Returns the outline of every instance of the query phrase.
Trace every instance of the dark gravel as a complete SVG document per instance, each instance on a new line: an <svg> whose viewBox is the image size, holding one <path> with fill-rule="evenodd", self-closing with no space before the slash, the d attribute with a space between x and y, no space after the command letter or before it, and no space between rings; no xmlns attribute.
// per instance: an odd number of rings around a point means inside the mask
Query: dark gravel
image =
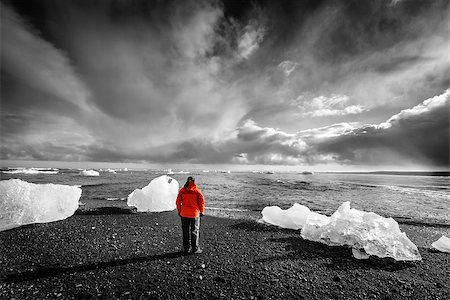
<svg viewBox="0 0 450 300"><path fill-rule="evenodd" d="M270 227L251 221L206 216L202 218L201 237L204 254L184 256L181 252L181 231L179 218L175 212L144 214L131 214L104 210L96 213L76 215L63 221L25 226L0 233L0 299L345 299L450 299L450 255L420 246L422 227L407 225L401 226L419 247L423 260L419 262L400 262L372 257L368 260L360 261L353 258L350 249L345 247L331 247L302 239L298 231L286 230Z"/></svg>

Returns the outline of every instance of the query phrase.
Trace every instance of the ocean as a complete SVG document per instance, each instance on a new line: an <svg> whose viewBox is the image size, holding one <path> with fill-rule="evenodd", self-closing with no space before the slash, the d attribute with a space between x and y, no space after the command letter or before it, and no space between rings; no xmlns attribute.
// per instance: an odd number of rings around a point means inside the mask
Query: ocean
<svg viewBox="0 0 450 300"><path fill-rule="evenodd" d="M437 225L450 225L450 178L447 173L439 174L417 173L322 173L306 174L291 172L282 173L264 172L236 172L197 170L184 171L158 170L118 170L114 173L110 170L97 170L101 175L93 177L80 175L80 169L1 169L1 180L17 178L34 183L50 183L82 186L82 195L80 201L80 210L91 210L103 207L116 207L125 208L127 196L135 189L145 187L153 178L168 174L182 185L188 176L195 176L197 184L204 194L208 212L248 213L258 216L259 212L266 206L276 205L286 209L297 203L308 206L311 210L330 215L345 201L351 201L351 207L366 211L371 211L386 217L392 217L400 222L414 224Z"/></svg>

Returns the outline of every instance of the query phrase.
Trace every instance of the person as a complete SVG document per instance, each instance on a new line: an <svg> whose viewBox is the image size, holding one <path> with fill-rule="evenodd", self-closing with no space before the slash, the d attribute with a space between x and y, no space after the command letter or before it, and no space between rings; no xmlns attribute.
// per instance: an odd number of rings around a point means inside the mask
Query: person
<svg viewBox="0 0 450 300"><path fill-rule="evenodd" d="M199 246L200 217L204 215L204 197L200 189L196 186L194 177L189 176L183 188L181 188L178 194L176 202L177 209L181 219L183 239L183 246L185 254L196 254L203 253Z"/></svg>

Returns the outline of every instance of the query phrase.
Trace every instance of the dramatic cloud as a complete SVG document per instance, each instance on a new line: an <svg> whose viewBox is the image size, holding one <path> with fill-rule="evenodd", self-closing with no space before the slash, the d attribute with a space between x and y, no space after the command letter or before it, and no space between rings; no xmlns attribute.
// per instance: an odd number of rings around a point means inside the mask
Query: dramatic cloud
<svg viewBox="0 0 450 300"><path fill-rule="evenodd" d="M77 75L73 70L69 60L64 54L52 45L41 38L38 34L33 32L10 8L2 5L1 11L2 27L2 49L1 53L2 69L7 71L7 75L21 79L24 83L32 89L41 90L47 92L59 100L68 102L78 107L85 107L89 96L89 93ZM11 100L7 96L4 101Z"/></svg>
<svg viewBox="0 0 450 300"><path fill-rule="evenodd" d="M228 1L224 0L178 1L57 1L43 0L13 1L3 0L1 4L1 159L84 161L223 163L254 164L299 164L336 163L348 165L405 164L448 167L448 91L450 80L448 1L373 1L349 0L327 1Z"/></svg>
<svg viewBox="0 0 450 300"><path fill-rule="evenodd" d="M197 140L187 143L179 144L176 148L180 150L173 154L172 160L188 161L197 163L230 162L249 164L307 164L311 165L337 162L345 164L388 165L411 165L413 161L416 165L431 166L449 166L449 121L450 89L443 94L426 100L411 109L404 110L380 124L368 124L348 123L334 124L326 127L300 131L291 135L278 129L261 127L251 120L247 121L223 139L215 141Z"/></svg>
<svg viewBox="0 0 450 300"><path fill-rule="evenodd" d="M346 129L342 134L322 140L316 142L312 141L311 145L315 147L317 152L328 155L332 153L333 159L348 164L386 164L397 165L402 164L407 165L413 162L424 165L443 166L449 166L449 143L450 131L449 117L450 89L443 94L429 99L411 109L404 110L379 125L365 125L350 129Z"/></svg>
<svg viewBox="0 0 450 300"><path fill-rule="evenodd" d="M61 135L70 133L56 130L67 125L57 125L55 114L64 109L88 134L96 139L88 149L107 149L105 156L111 151L117 152L117 159L133 159L140 156L143 151L167 151L159 146L168 143L197 136L216 135L221 129L234 128L243 112L246 103L238 102L240 93L217 78L221 63L220 58L207 56L214 44L214 26L222 14L218 6L192 1L182 6L173 5L172 9L152 19L147 19L143 16L137 21L126 20L119 24L109 16L103 14L104 5L95 6L86 14L81 6L74 4L56 4L51 7L62 26L49 33L61 37L54 42L66 49L70 59L60 50L46 41L6 6L2 10L6 25L1 29L5 31L2 52L2 66L7 74L5 80L25 86L25 90L13 89L10 84L1 92L8 95L3 105L9 110L16 106L24 112L29 104L39 109L60 99L72 103L47 109L36 122L45 123L52 119L54 139L59 139ZM35 149L40 146L25 136L16 136L15 141L5 140L4 144L34 144ZM78 159L101 159L101 154L91 157L88 151ZM72 136L74 143L80 144L77 133ZM40 128L36 126L32 135L40 135ZM64 20L59 20L58 12L64 12ZM170 24L162 24L166 19L170 20ZM55 158L52 153L47 158ZM27 128L29 133L34 128Z"/></svg>

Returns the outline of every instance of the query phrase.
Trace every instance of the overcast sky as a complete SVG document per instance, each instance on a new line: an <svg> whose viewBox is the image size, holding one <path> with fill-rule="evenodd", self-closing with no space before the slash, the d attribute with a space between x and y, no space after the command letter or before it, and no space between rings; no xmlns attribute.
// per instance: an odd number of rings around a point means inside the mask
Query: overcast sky
<svg viewBox="0 0 450 300"><path fill-rule="evenodd" d="M70 161L295 165L306 167L321 165L369 167L392 166L397 169L416 167L435 169L449 167L449 113L450 93L449 0L417 1L412 0L382 1L365 0L319 1L237 1L128 1L75 1L16 0L1 2L1 160Z"/></svg>

